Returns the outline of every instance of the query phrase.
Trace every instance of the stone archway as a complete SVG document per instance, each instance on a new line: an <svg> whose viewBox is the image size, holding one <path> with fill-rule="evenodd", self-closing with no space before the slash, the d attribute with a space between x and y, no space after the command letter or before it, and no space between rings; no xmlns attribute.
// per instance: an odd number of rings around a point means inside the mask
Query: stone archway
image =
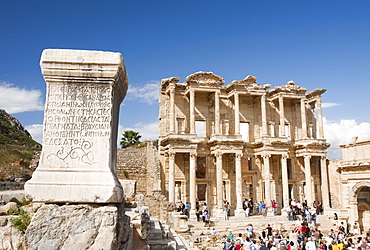
<svg viewBox="0 0 370 250"><path fill-rule="evenodd" d="M370 182L368 181L362 181L357 183L351 188L351 190L349 196L349 203L354 206L352 206L353 208L353 212L355 215L355 220L358 221L361 231L362 231L366 228L370 227L370 223L368 222L370 218Z"/></svg>

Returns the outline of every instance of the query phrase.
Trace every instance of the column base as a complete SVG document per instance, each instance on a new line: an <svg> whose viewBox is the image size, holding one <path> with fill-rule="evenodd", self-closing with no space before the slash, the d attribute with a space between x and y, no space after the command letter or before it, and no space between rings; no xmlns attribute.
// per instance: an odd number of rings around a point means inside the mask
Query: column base
<svg viewBox="0 0 370 250"><path fill-rule="evenodd" d="M215 208L212 210L211 219L212 221L212 217L223 218L224 216L223 209Z"/></svg>
<svg viewBox="0 0 370 250"><path fill-rule="evenodd" d="M234 210L234 216L237 217L247 217L245 215L245 211L242 209L238 209Z"/></svg>

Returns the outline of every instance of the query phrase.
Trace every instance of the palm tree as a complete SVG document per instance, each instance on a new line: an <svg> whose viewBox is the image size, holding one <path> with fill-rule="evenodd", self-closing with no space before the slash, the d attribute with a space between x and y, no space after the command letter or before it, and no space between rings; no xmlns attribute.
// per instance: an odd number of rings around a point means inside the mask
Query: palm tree
<svg viewBox="0 0 370 250"><path fill-rule="evenodd" d="M122 135L121 142L120 141L121 148L124 148L136 145L139 143L140 143L140 139L141 137L139 134L139 132L135 132L135 131L130 130L128 131L124 131Z"/></svg>

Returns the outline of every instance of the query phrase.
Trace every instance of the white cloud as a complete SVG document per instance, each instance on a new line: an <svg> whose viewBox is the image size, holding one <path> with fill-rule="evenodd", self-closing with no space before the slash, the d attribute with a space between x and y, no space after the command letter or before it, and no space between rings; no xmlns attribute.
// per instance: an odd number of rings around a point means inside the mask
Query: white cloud
<svg viewBox="0 0 370 250"><path fill-rule="evenodd" d="M141 122L136 124L132 127L124 127L121 125L119 125L117 143L118 147L120 147L119 143L120 143L121 138L124 131L131 130L137 132L139 132L139 135L141 135L140 141L153 140L154 140L158 139L159 133L159 121L153 121L155 122L147 123L141 123Z"/></svg>
<svg viewBox="0 0 370 250"><path fill-rule="evenodd" d="M150 104L156 103L159 97L159 93L160 83L159 81L148 81L147 83L142 86L130 86L128 92L127 97L130 99L139 99L140 102L144 102Z"/></svg>
<svg viewBox="0 0 370 250"><path fill-rule="evenodd" d="M358 140L370 140L370 122L366 122L358 123L355 120L343 119L338 122L333 122L327 121L324 117L324 123L325 137L331 145L329 149L328 154L329 159L341 159L341 149L338 145L346 144L350 143L353 137L358 136Z"/></svg>
<svg viewBox="0 0 370 250"><path fill-rule="evenodd" d="M31 135L34 140L40 143L42 143L43 139L43 125L41 124L32 124L34 125L29 125L24 128L31 134Z"/></svg>
<svg viewBox="0 0 370 250"><path fill-rule="evenodd" d="M5 110L11 114L19 113L29 111L41 111L45 108L41 98L42 94L40 90L31 90L21 89L11 84L3 82L0 82L0 108Z"/></svg>
<svg viewBox="0 0 370 250"><path fill-rule="evenodd" d="M322 103L322 108L328 108L338 106L341 104L335 103Z"/></svg>

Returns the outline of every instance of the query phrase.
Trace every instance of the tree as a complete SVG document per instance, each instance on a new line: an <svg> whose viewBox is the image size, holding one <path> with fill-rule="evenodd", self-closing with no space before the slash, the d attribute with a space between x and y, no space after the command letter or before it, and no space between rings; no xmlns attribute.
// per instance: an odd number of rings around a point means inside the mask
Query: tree
<svg viewBox="0 0 370 250"><path fill-rule="evenodd" d="M121 148L124 148L134 146L141 142L140 141L141 135L140 137L139 132L135 132L135 131L130 130L128 131L124 131L122 135L121 142L120 141Z"/></svg>

